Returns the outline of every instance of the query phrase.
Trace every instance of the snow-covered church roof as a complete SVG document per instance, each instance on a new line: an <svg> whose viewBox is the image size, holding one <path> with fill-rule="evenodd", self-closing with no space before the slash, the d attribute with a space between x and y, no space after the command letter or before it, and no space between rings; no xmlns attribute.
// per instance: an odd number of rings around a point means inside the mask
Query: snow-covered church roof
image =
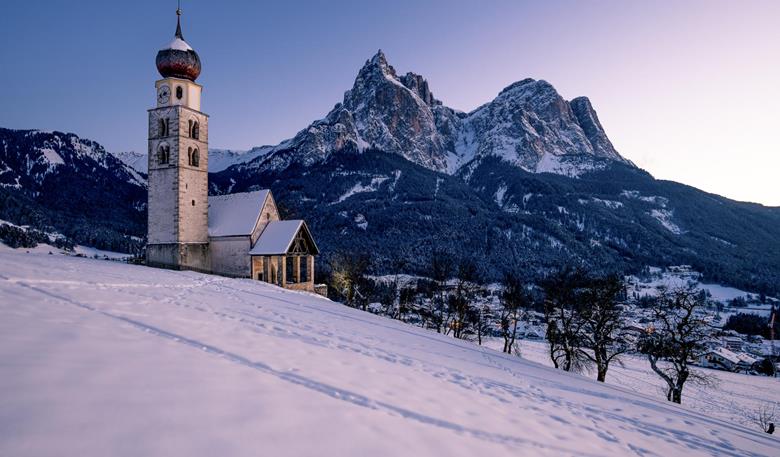
<svg viewBox="0 0 780 457"><path fill-rule="evenodd" d="M275 221L269 222L251 251L249 255L281 255L289 253L299 232L303 231L304 237L309 244L308 248L310 254L315 255L319 253L318 249L304 221L302 220L287 220L283 221Z"/></svg>
<svg viewBox="0 0 780 457"><path fill-rule="evenodd" d="M179 37L175 37L169 44L161 48L160 50L170 50L170 49L182 51L192 51L193 49L188 43Z"/></svg>
<svg viewBox="0 0 780 457"><path fill-rule="evenodd" d="M255 191L215 196L209 196L208 223L209 236L214 237L250 235L254 229L260 216L262 209L269 194L269 189Z"/></svg>

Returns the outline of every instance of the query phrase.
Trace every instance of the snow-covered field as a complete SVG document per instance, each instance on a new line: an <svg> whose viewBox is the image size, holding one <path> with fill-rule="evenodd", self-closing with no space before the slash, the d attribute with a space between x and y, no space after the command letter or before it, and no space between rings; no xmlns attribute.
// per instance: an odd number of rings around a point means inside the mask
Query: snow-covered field
<svg viewBox="0 0 780 457"><path fill-rule="evenodd" d="M262 283L184 272L167 271L83 258L0 250L0 456L221 456L399 455L656 456L776 456L778 439L704 414L697 410L656 400L659 394L647 386L645 396L625 388L610 386L342 306L316 296L286 291Z"/></svg>
<svg viewBox="0 0 780 457"><path fill-rule="evenodd" d="M695 367L694 369L712 378L716 383L711 387L701 387L689 382L684 388L683 403L687 407L730 422L740 424L753 428L758 427L748 419L746 413L754 413L763 404L780 404L780 378L773 378L762 376L755 376ZM662 399L665 395L664 382L650 370L647 360L638 356L627 355L621 358L622 364L614 363L610 365L606 383ZM522 358L548 366L552 366L548 353L548 344L544 341L521 340L520 345ZM487 342L487 346L501 349L503 342L497 339ZM595 373L591 373L590 377L595 377Z"/></svg>

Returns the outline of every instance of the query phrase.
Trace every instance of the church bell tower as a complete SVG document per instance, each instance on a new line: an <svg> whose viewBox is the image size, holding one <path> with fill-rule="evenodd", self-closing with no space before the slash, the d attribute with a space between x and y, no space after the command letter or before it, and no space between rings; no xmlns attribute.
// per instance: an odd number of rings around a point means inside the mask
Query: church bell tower
<svg viewBox="0 0 780 457"><path fill-rule="evenodd" d="M181 9L177 9L177 27L174 39L156 54L156 67L163 78L155 82L156 107L149 110L148 141L148 227L147 264L161 267L210 271L208 227L208 116L201 111L201 86L195 82L201 71L201 63L198 55L183 38L181 27Z"/></svg>

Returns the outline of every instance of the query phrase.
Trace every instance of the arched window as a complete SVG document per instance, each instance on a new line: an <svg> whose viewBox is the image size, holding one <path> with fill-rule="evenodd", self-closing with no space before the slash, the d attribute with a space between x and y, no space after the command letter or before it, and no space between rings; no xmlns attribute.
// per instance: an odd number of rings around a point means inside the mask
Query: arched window
<svg viewBox="0 0 780 457"><path fill-rule="evenodd" d="M170 148L165 142L159 145L157 154L158 164L162 165L164 164L168 164L170 159Z"/></svg>
<svg viewBox="0 0 780 457"><path fill-rule="evenodd" d="M160 118L158 124L159 137L167 137L169 134L169 122L168 118Z"/></svg>
<svg viewBox="0 0 780 457"><path fill-rule="evenodd" d="M199 149L195 148L191 156L191 161L192 161L191 165L195 167L199 167Z"/></svg>
<svg viewBox="0 0 780 457"><path fill-rule="evenodd" d="M188 148L188 165L192 166L193 164L193 150L190 146L190 148Z"/></svg>
<svg viewBox="0 0 780 457"><path fill-rule="evenodd" d="M191 120L192 124L191 129L191 134L190 136L194 139L199 139L199 123L196 121L192 122Z"/></svg>
<svg viewBox="0 0 780 457"><path fill-rule="evenodd" d="M177 86L176 89L176 98L180 100L183 98L183 90L182 86Z"/></svg>
<svg viewBox="0 0 780 457"><path fill-rule="evenodd" d="M191 121L190 119L188 122L188 136L191 137L192 137L193 123L192 119Z"/></svg>

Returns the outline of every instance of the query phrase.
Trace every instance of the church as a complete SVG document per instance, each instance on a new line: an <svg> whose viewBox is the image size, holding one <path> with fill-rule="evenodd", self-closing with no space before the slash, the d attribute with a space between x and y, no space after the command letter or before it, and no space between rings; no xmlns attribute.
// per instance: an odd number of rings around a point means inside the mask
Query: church
<svg viewBox="0 0 780 457"><path fill-rule="evenodd" d="M195 82L201 71L200 57L183 38L181 27L181 10L177 9L176 37L156 56L156 67L163 78L155 82L157 105L148 111L148 242L146 252L147 266L197 271L233 277L253 278L291 289L315 292L314 277L314 257L320 253L304 220L281 220L274 197L270 189L216 196L208 196L208 130L209 116L201 111L202 86Z"/></svg>

